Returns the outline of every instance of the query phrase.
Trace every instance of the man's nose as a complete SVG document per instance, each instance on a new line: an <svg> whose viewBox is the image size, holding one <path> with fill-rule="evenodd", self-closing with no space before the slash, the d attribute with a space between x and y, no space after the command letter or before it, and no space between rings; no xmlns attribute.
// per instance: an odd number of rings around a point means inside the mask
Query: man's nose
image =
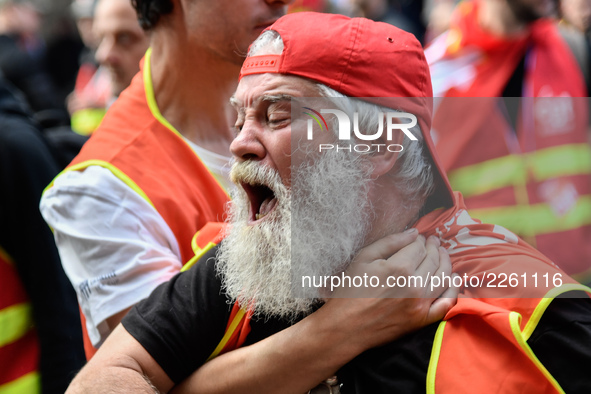
<svg viewBox="0 0 591 394"><path fill-rule="evenodd" d="M266 154L266 149L260 138L261 136L261 131L259 126L253 121L246 121L237 136L230 145L230 149L232 153L238 161L255 160L262 160Z"/></svg>
<svg viewBox="0 0 591 394"><path fill-rule="evenodd" d="M102 65L110 65L116 62L116 57L117 57L115 48L114 41L108 38L103 38L100 42L95 54L95 57L98 63Z"/></svg>

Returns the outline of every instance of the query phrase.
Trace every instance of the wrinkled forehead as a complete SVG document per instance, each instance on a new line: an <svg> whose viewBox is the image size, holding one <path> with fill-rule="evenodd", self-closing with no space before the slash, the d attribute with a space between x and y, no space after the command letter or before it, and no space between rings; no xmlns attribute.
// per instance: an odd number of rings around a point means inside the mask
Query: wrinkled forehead
<svg viewBox="0 0 591 394"><path fill-rule="evenodd" d="M237 109L253 107L270 96L279 96L285 99L303 97L315 97L319 95L319 90L316 83L307 79L290 75L271 73L244 76L240 81L236 91L229 102Z"/></svg>

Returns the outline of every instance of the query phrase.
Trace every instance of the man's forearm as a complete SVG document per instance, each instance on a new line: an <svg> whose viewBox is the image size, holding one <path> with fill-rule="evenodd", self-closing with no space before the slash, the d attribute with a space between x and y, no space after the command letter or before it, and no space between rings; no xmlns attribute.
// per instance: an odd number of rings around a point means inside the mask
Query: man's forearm
<svg viewBox="0 0 591 394"><path fill-rule="evenodd" d="M159 394L160 392L142 374L135 370L124 367L106 367L90 372L85 369L75 378L65 394L90 394L107 393L112 394L125 393Z"/></svg>
<svg viewBox="0 0 591 394"><path fill-rule="evenodd" d="M120 324L107 339L100 349L75 378L68 389L66 394L84 394L107 393L111 394L124 393L141 393L150 394L167 392L174 384L155 361L139 343Z"/></svg>
<svg viewBox="0 0 591 394"><path fill-rule="evenodd" d="M441 319L454 303L457 296L457 289L449 289L441 295L441 288L432 294L420 288L378 288L369 295L379 298L360 298L355 288L352 293L345 290L338 293L339 298L330 298L320 309L296 324L257 343L225 354L205 364L175 389L173 393L237 393L252 392L300 394L306 392L334 374L340 368L365 350L384 344L412 331ZM408 273L426 275L441 269L451 276L451 263L446 252L439 249L439 240L418 238L416 233L380 240L362 251L352 265L358 271L382 275ZM392 254L408 243L399 253ZM364 263L359 266L356 261Z"/></svg>
<svg viewBox="0 0 591 394"><path fill-rule="evenodd" d="M229 352L205 364L171 392L176 393L238 393L251 392L303 394L334 374L341 367L364 350L357 342L351 338L347 330L336 330L330 315L323 316L321 309L294 326L255 344Z"/></svg>

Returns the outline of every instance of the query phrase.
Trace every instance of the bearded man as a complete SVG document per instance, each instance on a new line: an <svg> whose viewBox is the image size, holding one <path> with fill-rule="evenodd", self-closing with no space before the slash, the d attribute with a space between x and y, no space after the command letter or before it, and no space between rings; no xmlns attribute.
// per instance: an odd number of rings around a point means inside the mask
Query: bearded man
<svg viewBox="0 0 591 394"><path fill-rule="evenodd" d="M327 393L426 392L525 392L584 392L590 385L583 369L591 356L591 303L583 286L576 283L539 253L502 227L478 223L467 214L460 194L452 192L437 159L428 133L431 116L429 71L419 43L413 36L387 24L335 15L300 13L281 18L255 41L242 68L240 82L232 101L238 113L237 134L230 148L236 160L231 176L240 189L232 204L229 231L221 245L190 270L173 278L132 310L70 387L71 392L113 392L119 387L138 392L168 391L176 385L175 392L306 392L320 383ZM454 270L464 282L461 296L443 320L411 332L377 322L376 316L389 310L394 294L388 278L409 278L412 271L432 285L417 285L414 296L437 297L435 281L448 275L429 258L411 269L400 262L415 254L425 236L425 249L442 253L440 245L449 251ZM372 299L342 299L346 296L367 296L367 290L341 284L332 294L328 287L300 285L299 276L339 277L375 277L379 284L370 290ZM478 286L472 282L492 275L523 278L560 278L561 283L514 283L509 287ZM379 238L403 231L396 242L407 245L392 257L392 237ZM347 112L353 120L354 139L346 138L352 131L340 122ZM207 379L219 375L222 357L226 367L224 380ZM581 295L580 299L552 299L562 294ZM324 113L334 113L338 121L325 122ZM362 146L375 137L369 153ZM411 124L394 123L394 119L411 119ZM318 119L318 128L303 115ZM338 125L339 134L324 132ZM559 343L563 357L553 353ZM332 108L316 106L330 101ZM391 332L407 332L403 338ZM294 291L304 290L304 298Z"/></svg>

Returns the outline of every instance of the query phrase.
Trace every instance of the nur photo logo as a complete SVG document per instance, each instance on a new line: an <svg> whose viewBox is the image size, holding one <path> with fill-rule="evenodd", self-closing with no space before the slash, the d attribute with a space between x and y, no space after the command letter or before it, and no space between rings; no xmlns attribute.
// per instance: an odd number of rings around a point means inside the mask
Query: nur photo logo
<svg viewBox="0 0 591 394"><path fill-rule="evenodd" d="M377 131L372 134L368 134L362 133L359 129L359 112L353 113L353 127L351 127L351 121L349 115L343 111L335 109L323 109L317 111L309 107L302 107L305 111L302 112L310 117L307 121L307 140L313 140L314 136L314 122L318 125L321 132L328 131L328 123L323 115L330 114L336 117L338 128L337 136L340 141L376 141L383 138L384 132L384 124L386 125L385 130L386 143L353 143L347 146L336 144L325 143L319 144L319 152L331 150L363 153L377 151L402 152L403 146L397 143L390 143L393 139L394 131L401 131L412 141L418 141L409 129L417 125L417 120L416 116L410 113L402 112L379 112L377 122ZM411 120L407 123L398 123L404 119ZM351 130L353 130L354 140L352 138Z"/></svg>

